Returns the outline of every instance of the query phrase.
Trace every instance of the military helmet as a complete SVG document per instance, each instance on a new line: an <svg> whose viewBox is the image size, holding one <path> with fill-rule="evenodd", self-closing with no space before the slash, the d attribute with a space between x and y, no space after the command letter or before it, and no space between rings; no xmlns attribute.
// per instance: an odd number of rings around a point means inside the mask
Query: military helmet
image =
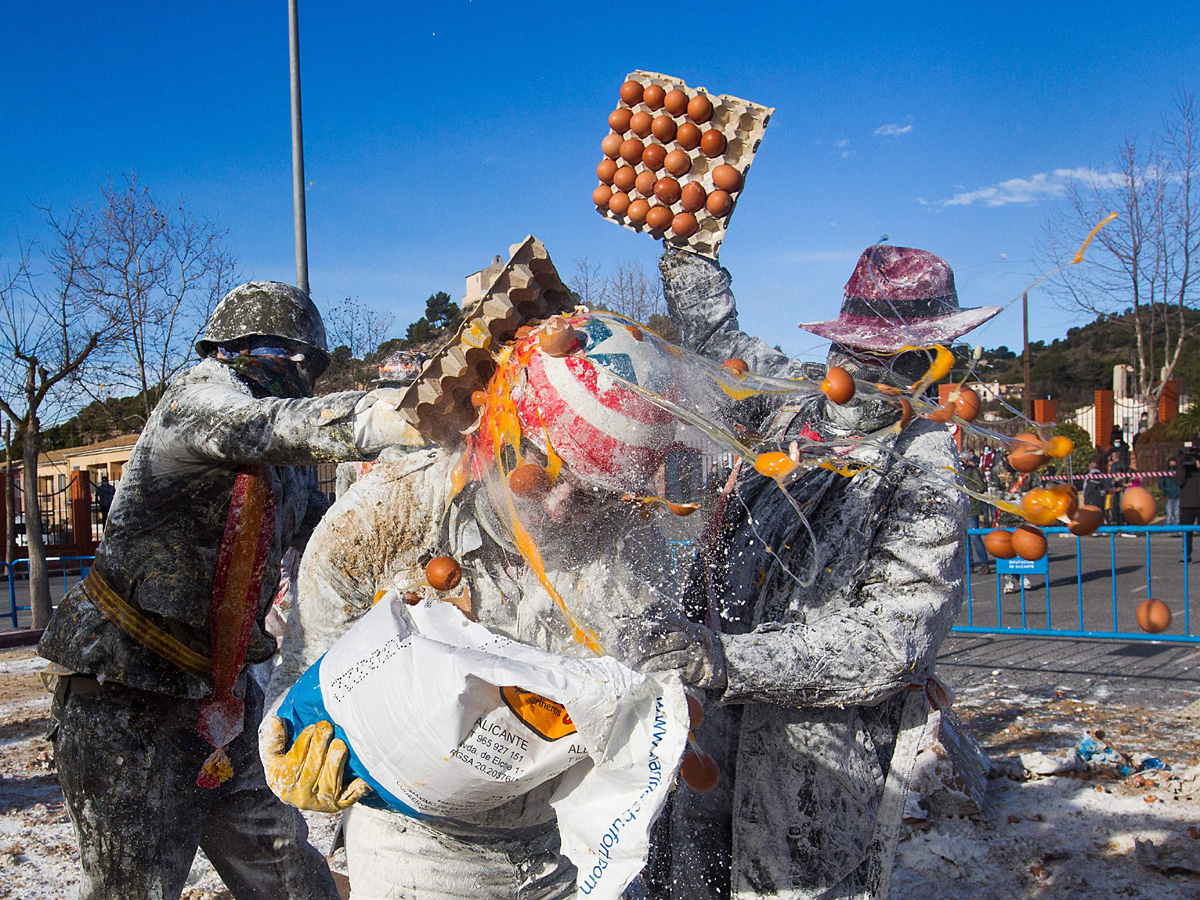
<svg viewBox="0 0 1200 900"><path fill-rule="evenodd" d="M327 367L330 358L327 348L326 334L320 313L309 297L301 290L291 285L275 281L256 281L240 285L225 295L213 312L207 324L205 332L195 345L199 356L206 357L213 355L219 345L250 337L277 337L310 347L313 377L318 376Z"/></svg>

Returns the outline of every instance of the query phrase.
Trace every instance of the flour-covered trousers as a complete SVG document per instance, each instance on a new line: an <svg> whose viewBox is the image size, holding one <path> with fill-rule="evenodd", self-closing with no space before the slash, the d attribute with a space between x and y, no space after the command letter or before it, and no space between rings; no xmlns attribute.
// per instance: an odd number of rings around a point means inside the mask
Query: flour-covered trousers
<svg viewBox="0 0 1200 900"><path fill-rule="evenodd" d="M211 747L197 734L198 701L177 700L75 676L61 683L55 699L55 758L67 807L78 836L83 873L79 900L178 900L198 847L204 851L236 900L337 900L338 894L324 857L308 843L308 828L300 812L277 799L267 786L258 753L257 727L262 714L262 690L248 678L244 731L228 748L235 775L213 791L197 787L196 776Z"/></svg>
<svg viewBox="0 0 1200 900"><path fill-rule="evenodd" d="M555 822L500 838L471 837L448 834L416 819L358 804L345 811L343 825L353 900L552 900L575 896L576 867L562 854Z"/></svg>

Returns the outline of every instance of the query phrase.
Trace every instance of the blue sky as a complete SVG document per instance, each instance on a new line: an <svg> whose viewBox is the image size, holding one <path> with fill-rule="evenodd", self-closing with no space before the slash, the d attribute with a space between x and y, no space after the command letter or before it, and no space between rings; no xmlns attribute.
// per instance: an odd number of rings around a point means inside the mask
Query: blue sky
<svg viewBox="0 0 1200 900"><path fill-rule="evenodd" d="M1038 275L1032 250L1071 170L1105 168L1123 136L1154 133L1180 87L1200 91L1200 5L1194 3L942 5L687 2L649 6L464 0L422 3L300 2L311 284L316 302L327 306L348 295L395 314L399 326L419 317L430 292L463 293L463 278L530 232L542 239L565 278L581 256L602 263L638 259L653 271L658 245L601 219L589 202L607 119L625 72L641 67L776 108L720 254L734 278L744 328L795 354L819 358L824 345L794 323L836 315L844 282L861 250L880 237L938 252L954 266L963 305L1006 304ZM13 258L17 236L36 237L42 226L30 200L66 205L96 200L100 181L133 170L163 198L179 197L230 230L230 242L248 276L294 281L286 2L6 3L0 15L0 265ZM1065 334L1069 317L1037 291L1031 297L1031 334L1047 339ZM1020 346L1020 304L974 334L984 345Z"/></svg>

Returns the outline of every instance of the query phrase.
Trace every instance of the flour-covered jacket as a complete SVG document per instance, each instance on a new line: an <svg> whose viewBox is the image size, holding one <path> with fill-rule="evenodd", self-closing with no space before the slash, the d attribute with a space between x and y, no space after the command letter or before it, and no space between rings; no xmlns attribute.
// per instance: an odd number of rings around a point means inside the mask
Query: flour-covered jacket
<svg viewBox="0 0 1200 900"><path fill-rule="evenodd" d="M177 378L164 393L125 467L96 557L95 566L117 593L158 626L203 656L210 653L209 611L217 563L236 476L241 465L268 465L275 508L275 528L266 562L256 623L246 662L262 661L274 652L274 642L263 630L263 621L279 580L279 561L287 546L301 547L328 504L316 485L314 463L362 458L363 450L356 446L354 417L364 393L348 392L304 399L257 398L228 366L207 359ZM119 681L133 688L197 700L210 694L210 678L177 668L126 634L95 607L78 586L61 601L39 645L39 654L72 670Z"/></svg>
<svg viewBox="0 0 1200 900"><path fill-rule="evenodd" d="M917 690L960 609L965 583L965 496L953 486L960 477L955 445L944 426L918 418L900 433L882 436L876 445L860 444L842 462L869 466L852 477L817 468L787 488L804 511L808 527L774 481L750 471L741 477L725 521L725 535L704 597L720 612L728 685L719 702L738 713L723 770L735 774L726 815L732 813L731 891L736 898L885 897L908 783L928 709L924 691ZM690 346L720 359L752 339L739 334L727 276L715 262L680 253L671 265L686 274L687 303L672 298L672 281L663 282L680 333L709 339L709 346ZM851 430L833 421L824 398L784 408L759 426L771 443L786 447L789 438L810 425L827 438L843 437ZM702 796L678 792L675 823L708 817ZM711 896L704 884L688 884L676 869L675 896ZM896 416L876 410L857 423L872 431ZM673 826L676 840L685 839L689 828ZM785 370L775 361L771 375Z"/></svg>
<svg viewBox="0 0 1200 900"><path fill-rule="evenodd" d="M741 480L729 521L734 533L726 547L728 571L724 584L717 580L728 685L719 702L743 705L735 768L732 890L735 897L820 897L837 887L836 896L885 897L908 780L928 707L920 685L961 606L965 573L965 497L951 486L957 472L955 446L943 427L918 419L899 435L851 452L843 462L870 466L851 478L818 468L788 488L805 512L807 527L774 481L752 473ZM806 425L829 426L809 409L781 414L783 439Z"/></svg>
<svg viewBox="0 0 1200 900"><path fill-rule="evenodd" d="M268 708L275 709L290 685L371 608L377 590L392 587L423 592L424 562L430 555L447 554L460 562L476 619L493 632L571 658L589 656L592 652L574 639L566 619L510 540L485 486L475 482L453 495L451 477L459 456L435 448L392 457L386 454L336 502L314 532L300 567L298 597L281 644L282 658L268 689ZM631 504L586 498L570 522L539 524L534 507L518 508L542 554L546 575L581 622L592 629L608 652L621 659L627 642L642 634L648 641L671 616L683 621L682 606L668 597L670 555L663 537ZM548 825L555 815L548 801L559 781L554 780L499 808L462 819L437 819L431 825L459 835L503 836L531 826ZM395 813L396 827L404 828L404 816ZM604 506L589 513L586 505L595 502Z"/></svg>

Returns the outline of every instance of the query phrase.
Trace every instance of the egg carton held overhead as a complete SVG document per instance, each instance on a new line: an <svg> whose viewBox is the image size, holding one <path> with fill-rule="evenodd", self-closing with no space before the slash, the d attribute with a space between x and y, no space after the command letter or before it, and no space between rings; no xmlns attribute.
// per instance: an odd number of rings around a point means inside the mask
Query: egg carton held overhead
<svg viewBox="0 0 1200 900"><path fill-rule="evenodd" d="M485 388L495 369L495 355L503 344L513 338L518 328L529 323L574 310L574 297L564 285L542 243L531 235L510 248L510 257L477 301L464 310L463 322L454 334L432 354L417 380L405 390L400 409L405 418L426 437L445 445L455 444L476 419L476 412L471 403L472 392Z"/></svg>
<svg viewBox="0 0 1200 900"><path fill-rule="evenodd" d="M659 73L636 70L626 75L617 107L609 116L609 132L600 145L604 156L596 170L600 183L592 196L598 212L608 220L639 233L647 233L670 244L716 259L731 217L742 194L749 169L774 109L732 96L710 94L706 88L691 88L683 80Z"/></svg>

